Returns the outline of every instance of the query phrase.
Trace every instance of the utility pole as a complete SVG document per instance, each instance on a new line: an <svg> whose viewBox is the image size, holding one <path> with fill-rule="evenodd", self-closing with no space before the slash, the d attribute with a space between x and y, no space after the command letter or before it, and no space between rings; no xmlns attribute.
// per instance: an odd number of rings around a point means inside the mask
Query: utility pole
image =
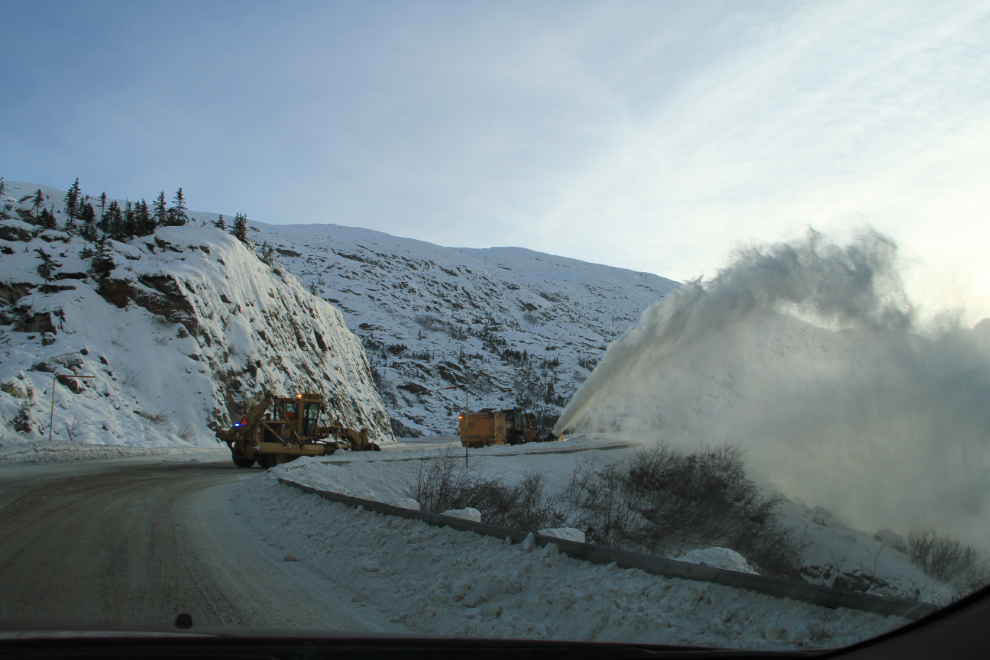
<svg viewBox="0 0 990 660"><path fill-rule="evenodd" d="M468 427L469 395L468 389L464 386L455 386L440 388L445 390L456 389L463 389L465 393L465 406L464 413L465 435L465 468L467 468L469 463L469 437L467 431Z"/></svg>
<svg viewBox="0 0 990 660"><path fill-rule="evenodd" d="M94 376L61 375L56 374L53 379L52 392L51 415L49 433L49 443L52 438L54 411L56 382L57 383L59 377L60 378L91 379L96 377Z"/></svg>
<svg viewBox="0 0 990 660"><path fill-rule="evenodd" d="M468 391L466 387L464 388L465 396L465 434L467 437L467 430L469 409L468 400ZM465 469L468 469L469 451L470 443L466 441L465 448Z"/></svg>

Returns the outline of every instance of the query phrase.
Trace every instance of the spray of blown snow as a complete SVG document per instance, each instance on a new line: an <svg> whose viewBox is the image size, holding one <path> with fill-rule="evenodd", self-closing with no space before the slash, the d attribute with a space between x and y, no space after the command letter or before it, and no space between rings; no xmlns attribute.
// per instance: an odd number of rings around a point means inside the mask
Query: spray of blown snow
<svg viewBox="0 0 990 660"><path fill-rule="evenodd" d="M898 275L896 245L872 231L841 247L812 231L804 242L748 249L710 282L693 281L645 311L639 323L609 347L600 363L563 412L554 431L617 432L687 446L728 443L745 448L752 473L790 497L828 507L862 529L889 527L905 532L913 525L934 523L969 540L986 544L990 506L990 333L987 322L970 331L950 326L921 333Z"/></svg>

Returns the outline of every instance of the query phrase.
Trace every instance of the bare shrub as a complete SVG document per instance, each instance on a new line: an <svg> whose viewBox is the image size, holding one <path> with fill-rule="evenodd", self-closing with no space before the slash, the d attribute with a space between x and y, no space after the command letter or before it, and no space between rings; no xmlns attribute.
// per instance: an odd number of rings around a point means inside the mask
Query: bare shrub
<svg viewBox="0 0 990 660"><path fill-rule="evenodd" d="M118 382L122 385L129 388L134 388L140 385L140 378L136 371L129 368L126 364L119 360L114 360L112 364L112 368Z"/></svg>
<svg viewBox="0 0 990 660"><path fill-rule="evenodd" d="M756 485L745 474L742 451L733 447L707 447L691 455L659 444L640 452L632 459L596 470L590 462L583 463L576 469L564 494L573 526L584 529L589 542L662 556L675 556L691 549L718 545L736 550L765 574L796 579L800 562L800 549L790 534L778 526L775 515L780 499L762 495Z"/></svg>
<svg viewBox="0 0 990 660"><path fill-rule="evenodd" d="M136 414L147 419L157 426L164 427L169 427L171 424L171 417L168 413L162 412L152 412L137 410Z"/></svg>
<svg viewBox="0 0 990 660"><path fill-rule="evenodd" d="M454 504L466 489L470 480L470 476L466 470L459 470L456 464L456 460L451 452L446 452L441 458L422 462L415 482L408 492L410 497L420 503L423 510L434 512L441 512L448 509L457 508Z"/></svg>
<svg viewBox="0 0 990 660"><path fill-rule="evenodd" d="M176 435L180 437L183 440L188 442L192 440L195 434L193 428L188 424L183 424L175 431Z"/></svg>
<svg viewBox="0 0 990 660"><path fill-rule="evenodd" d="M564 493L564 499L569 508L573 526L584 530L588 541L609 547L630 548L629 531L637 525L636 515L630 507L626 506L623 491L623 478L616 464L607 465L603 469L596 471L591 459L580 462L572 474L570 482Z"/></svg>
<svg viewBox="0 0 990 660"><path fill-rule="evenodd" d="M566 521L565 513L555 497L547 493L545 475L529 471L518 483L509 484L502 478L473 473L461 467L459 457L448 451L439 459L423 461L415 482L408 492L409 496L419 502L423 510L435 512L470 507L479 510L485 523L530 531L563 525Z"/></svg>
<svg viewBox="0 0 990 660"><path fill-rule="evenodd" d="M963 543L955 537L939 534L931 525L910 531L907 541L909 556L914 564L920 568L928 575L938 580L971 590L975 590L990 583L990 560L981 552L972 546Z"/></svg>
<svg viewBox="0 0 990 660"><path fill-rule="evenodd" d="M8 422L8 426L20 433L28 433L34 430L34 423L31 416L31 405L30 400L26 399L21 402L16 416Z"/></svg>
<svg viewBox="0 0 990 660"><path fill-rule="evenodd" d="M176 429L172 422L172 415L163 411L155 412L136 410L136 414L150 421L150 422L166 431L174 433L186 442L191 441L195 434L194 428L186 423L183 424Z"/></svg>
<svg viewBox="0 0 990 660"><path fill-rule="evenodd" d="M584 530L589 543L668 557L699 547L722 546L736 550L764 574L798 580L802 552L792 535L777 524L776 515L779 499L763 496L755 484L745 476L742 451L731 447L706 448L691 455L660 445L643 451L631 459L598 468L589 460L578 464L562 494L548 493L545 474L528 471L518 483L508 483L505 479L472 473L460 466L460 457L450 452L437 460L423 461L416 480L408 492L425 510L436 512L467 507L478 509L486 523L531 531L552 527L570 526Z"/></svg>
<svg viewBox="0 0 990 660"><path fill-rule="evenodd" d="M566 513L558 498L547 492L545 474L533 471L527 471L519 482L512 487L509 499L515 504L507 513L505 521L494 523L509 527L531 531L548 528L565 526L567 522Z"/></svg>
<svg viewBox="0 0 990 660"><path fill-rule="evenodd" d="M170 322L167 318L161 316L157 315L153 315L151 322L154 328L161 331L167 331L171 330L174 324Z"/></svg>

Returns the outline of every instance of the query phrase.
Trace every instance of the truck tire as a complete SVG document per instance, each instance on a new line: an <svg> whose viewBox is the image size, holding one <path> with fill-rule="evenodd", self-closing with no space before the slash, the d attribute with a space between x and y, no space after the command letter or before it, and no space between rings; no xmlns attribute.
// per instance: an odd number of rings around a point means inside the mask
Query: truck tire
<svg viewBox="0 0 990 660"><path fill-rule="evenodd" d="M258 463L264 468L268 469L291 461L298 457L284 454L267 454L259 456Z"/></svg>
<svg viewBox="0 0 990 660"><path fill-rule="evenodd" d="M255 463L255 459L250 459L244 456L239 452L232 450L232 459L235 465L240 468L248 468L252 467Z"/></svg>

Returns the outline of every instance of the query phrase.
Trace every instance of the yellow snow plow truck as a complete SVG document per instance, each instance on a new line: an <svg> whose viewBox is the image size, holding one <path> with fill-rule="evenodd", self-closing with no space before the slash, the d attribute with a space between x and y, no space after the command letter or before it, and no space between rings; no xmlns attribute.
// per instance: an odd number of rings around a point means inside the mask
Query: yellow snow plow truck
<svg viewBox="0 0 990 660"><path fill-rule="evenodd" d="M268 395L231 428L216 432L218 441L227 443L231 450L233 462L239 467L248 468L256 463L266 468L290 461L300 456L327 456L342 448L359 451L380 451L380 446L368 440L369 429L352 430L335 423L325 426L319 426L323 403L320 393L304 393L291 397L277 397Z"/></svg>
<svg viewBox="0 0 990 660"><path fill-rule="evenodd" d="M516 407L508 409L498 410L486 408L476 412L468 411L459 415L459 426L461 445L465 447L477 448L494 445L514 445L532 442L556 441L563 439L549 434L544 437L537 437L536 431L531 428L531 416L523 408Z"/></svg>

